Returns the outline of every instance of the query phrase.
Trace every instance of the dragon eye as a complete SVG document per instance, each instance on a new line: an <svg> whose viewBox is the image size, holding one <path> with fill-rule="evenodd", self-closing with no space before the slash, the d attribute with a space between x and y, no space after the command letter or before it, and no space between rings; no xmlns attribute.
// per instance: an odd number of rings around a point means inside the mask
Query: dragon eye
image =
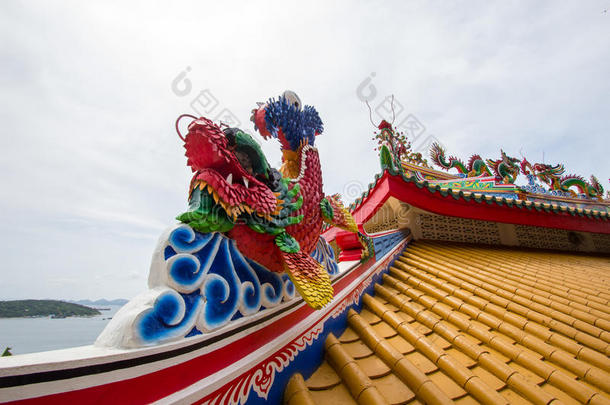
<svg viewBox="0 0 610 405"><path fill-rule="evenodd" d="M286 90L283 94L283 96L289 103L293 105L299 110L302 108L301 100L295 92L288 90Z"/></svg>

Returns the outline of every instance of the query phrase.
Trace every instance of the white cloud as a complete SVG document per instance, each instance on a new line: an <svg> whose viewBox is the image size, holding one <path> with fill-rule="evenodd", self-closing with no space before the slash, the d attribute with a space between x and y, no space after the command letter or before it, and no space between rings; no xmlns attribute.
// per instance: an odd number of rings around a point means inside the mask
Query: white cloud
<svg viewBox="0 0 610 405"><path fill-rule="evenodd" d="M378 94L374 104L390 93L426 126L426 134L433 134L463 160L473 153L496 158L501 148L515 156L521 148L531 160L540 160L543 150L547 162L565 162L568 171L607 179L610 172L607 161L610 93L609 16L601 14L606 2L428 2L303 2L295 5L277 1L226 6L218 2L193 2L165 4L110 2L6 2L0 2L0 93L2 129L0 163L0 242L4 248L0 299L45 296L72 298L129 297L146 288L143 279L129 276L136 269L145 273L159 230L185 208L190 170L185 166L184 150L173 128L175 117L190 110L190 102L200 90L209 89L220 103L211 116L228 107L250 132L249 114L255 103L290 88L320 111L326 131L317 141L321 154L327 193L342 192L348 184L369 184L378 168L366 106L356 97L356 87L372 72ZM179 97L170 90L171 81L188 66L193 89L189 96ZM263 146L272 163L279 161L278 143L266 142ZM91 274L111 274L93 283ZM61 286L57 279L76 280Z"/></svg>

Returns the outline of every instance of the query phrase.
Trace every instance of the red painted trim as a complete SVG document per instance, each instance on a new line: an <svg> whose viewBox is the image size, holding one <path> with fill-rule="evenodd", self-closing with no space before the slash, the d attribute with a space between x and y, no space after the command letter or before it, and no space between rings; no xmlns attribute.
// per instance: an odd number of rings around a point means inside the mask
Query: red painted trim
<svg viewBox="0 0 610 405"><path fill-rule="evenodd" d="M571 214L567 212L554 212L538 211L531 205L531 210L524 207L510 207L505 204L500 206L495 202L476 202L473 197L469 202L462 198L455 199L450 193L444 198L439 191L433 192L418 188L414 182L406 182L397 176L389 176L390 188L390 195L400 200L422 209L441 215L497 222L579 231L610 234L610 223L606 220L592 219ZM383 178L388 178L386 173Z"/></svg>
<svg viewBox="0 0 610 405"><path fill-rule="evenodd" d="M445 197L438 191L433 192L425 187L419 188L415 182L403 180L401 176L393 176L386 171L373 188L352 214L358 224L365 224L390 197L394 197L399 200L424 210L441 215L496 222L525 225L585 232L610 234L610 221L606 218L591 218L567 212L547 212L543 209L538 212L532 203L529 209L524 206L516 206L500 205L495 201L486 202L485 200L478 202L472 196L469 201L460 196L456 198L449 192ZM337 236L338 228L331 228L322 234L327 241L331 241Z"/></svg>
<svg viewBox="0 0 610 405"><path fill-rule="evenodd" d="M102 385L76 390L10 402L14 404L32 404L101 403L115 403L119 398L121 403L149 403L163 398L187 387L227 367L278 337L278 331L287 331L310 315L315 311L304 303L291 313L279 318L270 324L212 352L201 355L197 357L164 369L148 373L141 376ZM344 290L357 278L366 272L375 262L370 260L351 271L333 285L336 294ZM344 300L336 303L328 313L332 313ZM66 388L69 389L69 379L66 383Z"/></svg>

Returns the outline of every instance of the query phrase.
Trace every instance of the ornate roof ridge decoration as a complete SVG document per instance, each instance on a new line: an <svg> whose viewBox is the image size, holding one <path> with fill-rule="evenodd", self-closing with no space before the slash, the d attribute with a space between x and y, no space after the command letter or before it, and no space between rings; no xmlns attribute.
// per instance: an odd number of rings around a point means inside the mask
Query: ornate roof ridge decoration
<svg viewBox="0 0 610 405"><path fill-rule="evenodd" d="M568 206L551 203L524 200L517 198L509 198L501 196L488 195L484 192L466 191L462 189L445 188L438 184L433 184L426 180L418 179L415 175L410 176L385 168L382 172L375 175L375 181L369 184L367 189L353 202L347 207L352 214L365 204L368 197L383 177L386 172L392 176L400 177L404 182L413 183L419 188L433 193L437 192L444 197L451 196L455 199L462 199L466 201L486 202L490 204L494 203L500 206L504 205L515 208L525 208L529 210L534 209L538 211L552 212L556 213L567 212L573 215L585 216L592 219L603 219L607 220L610 216L610 212L597 209L585 209L572 206Z"/></svg>
<svg viewBox="0 0 610 405"><path fill-rule="evenodd" d="M446 171L456 169L459 175L468 177L495 176L499 184L512 184L526 192L576 198L603 200L604 188L593 174L588 183L581 175L569 175L563 176L565 169L563 164L551 165L540 163L531 164L524 156L521 160L508 156L502 149L500 159L496 160L490 159L484 160L477 154L472 155L466 165L459 158L452 156L446 157L446 150L438 143L432 143L430 150L430 158L437 166ZM528 177L528 185L523 187L514 184L521 173ZM536 179L548 187L548 189L536 184ZM574 192L573 188L577 189L578 193Z"/></svg>
<svg viewBox="0 0 610 405"><path fill-rule="evenodd" d="M98 340L99 345L114 347L138 347L161 343L210 332L277 306L299 294L312 309L321 309L333 299L331 279L338 271L337 261L329 244L320 234L324 222L356 234L358 259L365 261L375 254L371 240L360 232L350 213L345 209L338 195L324 196L322 190L322 175L318 151L314 146L315 138L323 132L323 123L314 107L303 106L295 92L287 91L278 98L259 104L252 117L255 129L265 138L278 138L282 151L283 166L278 170L271 167L257 142L240 128L223 128L208 118L188 116L192 119L185 137L180 133L177 120L176 128L186 150L187 164L194 172L189 189L187 211L177 216L179 224L171 227L160 239L154 255L149 278L149 290L130 302L107 327Z"/></svg>
<svg viewBox="0 0 610 405"><path fill-rule="evenodd" d="M379 132L375 131L375 135L372 139L376 141L378 146L374 150L379 150L380 154L386 154L382 151L386 148L389 155L385 155L385 159L391 159L394 166L399 167L404 162L418 165L424 167L429 167L426 159L424 159L421 153L412 151L411 144L404 133L393 130L392 124L383 119L378 126Z"/></svg>
<svg viewBox="0 0 610 405"><path fill-rule="evenodd" d="M593 198L576 198L571 194L561 190L547 190L534 182L542 173L549 178L553 174L557 175L563 166L559 165L551 167L551 173L543 172L546 166L529 164L525 158L520 162L501 151L501 159L484 161L479 155L472 155L467 165L455 157L445 158L444 148L438 144L431 146L431 160L446 170L456 167L458 175L445 174L426 165L422 166L409 161L400 160L408 143L406 138L396 136L391 124L384 120L378 125L381 132L372 139L377 139L380 162L382 170L368 186L366 190L347 207L353 215L366 203L368 198L386 172L390 175L401 177L405 182L413 183L420 189L424 188L433 193L437 192L444 197L451 196L456 200L483 202L500 206L559 214L568 213L573 216L585 217L591 219L608 220L610 213L610 201L601 199L603 188L592 175L592 182L596 191ZM563 187L582 187L585 191L587 186L579 182L583 179L576 176L567 176L571 182L563 183ZM519 173L524 173L529 181L528 186L517 186L514 182ZM523 169L530 168L536 171L536 175ZM327 232L331 227L325 226L322 231Z"/></svg>

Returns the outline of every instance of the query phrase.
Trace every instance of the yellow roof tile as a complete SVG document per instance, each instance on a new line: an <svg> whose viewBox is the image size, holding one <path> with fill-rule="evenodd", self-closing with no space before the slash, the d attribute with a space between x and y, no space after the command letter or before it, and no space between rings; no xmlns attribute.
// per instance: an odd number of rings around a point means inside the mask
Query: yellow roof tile
<svg viewBox="0 0 610 405"><path fill-rule="evenodd" d="M339 384L341 380L334 370L328 363L327 361L324 361L306 382L307 388L311 390L320 390L327 389Z"/></svg>
<svg viewBox="0 0 610 405"><path fill-rule="evenodd" d="M397 333L397 331L385 322L381 321L380 323L373 325L373 329L380 335L385 338L389 338L395 336Z"/></svg>
<svg viewBox="0 0 610 405"><path fill-rule="evenodd" d="M358 340L358 341L350 343L343 344L345 349L350 355L356 359L365 357L370 356L373 352L362 341Z"/></svg>
<svg viewBox="0 0 610 405"><path fill-rule="evenodd" d="M339 338L340 343L348 343L358 341L359 337L349 326Z"/></svg>
<svg viewBox="0 0 610 405"><path fill-rule="evenodd" d="M488 386L496 391L503 389L507 384L501 380L488 371L484 368L480 366L477 366L472 369L472 372L484 381Z"/></svg>
<svg viewBox="0 0 610 405"><path fill-rule="evenodd" d="M328 390L322 391L311 391L310 394L313 399L315 404L335 404L356 405L358 404L355 399L351 396L350 392L344 384L340 384Z"/></svg>
<svg viewBox="0 0 610 405"><path fill-rule="evenodd" d="M388 375L374 380L375 385L377 386L379 390L389 403L394 404L403 404L415 398L415 393L395 375L390 372Z"/></svg>
<svg viewBox="0 0 610 405"><path fill-rule="evenodd" d="M395 336L386 340L397 350L403 354L406 354L411 352L415 350L414 346L413 346L400 336Z"/></svg>
<svg viewBox="0 0 610 405"><path fill-rule="evenodd" d="M340 350L327 342L328 361L307 381L312 399L321 403L340 403L338 397L348 392L360 402L386 400L391 403L448 403L451 397L459 403L537 403L546 405L564 403L610 403L610 259L565 253L428 242L417 242L411 245L375 287L375 296L363 296L365 307L360 316L351 310L348 317L350 327L341 335ZM350 374L365 381L359 385L348 382ZM327 391L337 399L323 399L321 394ZM328 366L336 367L334 376ZM333 355L342 361L332 360Z"/></svg>
<svg viewBox="0 0 610 405"><path fill-rule="evenodd" d="M290 379L286 387L284 394L284 400L285 404L290 405L314 405L315 403L308 390L301 374L295 373Z"/></svg>
<svg viewBox="0 0 610 405"><path fill-rule="evenodd" d="M548 383L544 383L541 388L553 396L561 401L566 405L578 405L581 403L570 396L562 390Z"/></svg>
<svg viewBox="0 0 610 405"><path fill-rule="evenodd" d="M363 369L369 378L374 379L387 375L392 371L381 359L376 356L370 356L365 358L355 360L359 367Z"/></svg>
<svg viewBox="0 0 610 405"><path fill-rule="evenodd" d="M513 390L509 389L511 388L506 388L499 393L506 398L509 402L512 405L531 405L531 401L526 400L525 398Z"/></svg>
<svg viewBox="0 0 610 405"><path fill-rule="evenodd" d="M381 318L380 318L372 312L368 311L369 310L364 309L360 314L367 322L373 325L381 321Z"/></svg>
<svg viewBox="0 0 610 405"><path fill-rule="evenodd" d="M450 398L454 400L461 397L467 395L466 391L457 384L453 379L449 377L441 371L437 371L429 375L429 378L447 394Z"/></svg>
<svg viewBox="0 0 610 405"><path fill-rule="evenodd" d="M415 352L409 354L404 357L417 366L421 370L426 374L428 374L439 369L436 365L419 352L415 351Z"/></svg>
<svg viewBox="0 0 610 405"><path fill-rule="evenodd" d="M528 369L522 366L515 362L511 362L507 364L512 368L517 371L528 381L533 384L538 385L543 384L541 383L545 382L545 378L543 378L537 375Z"/></svg>

